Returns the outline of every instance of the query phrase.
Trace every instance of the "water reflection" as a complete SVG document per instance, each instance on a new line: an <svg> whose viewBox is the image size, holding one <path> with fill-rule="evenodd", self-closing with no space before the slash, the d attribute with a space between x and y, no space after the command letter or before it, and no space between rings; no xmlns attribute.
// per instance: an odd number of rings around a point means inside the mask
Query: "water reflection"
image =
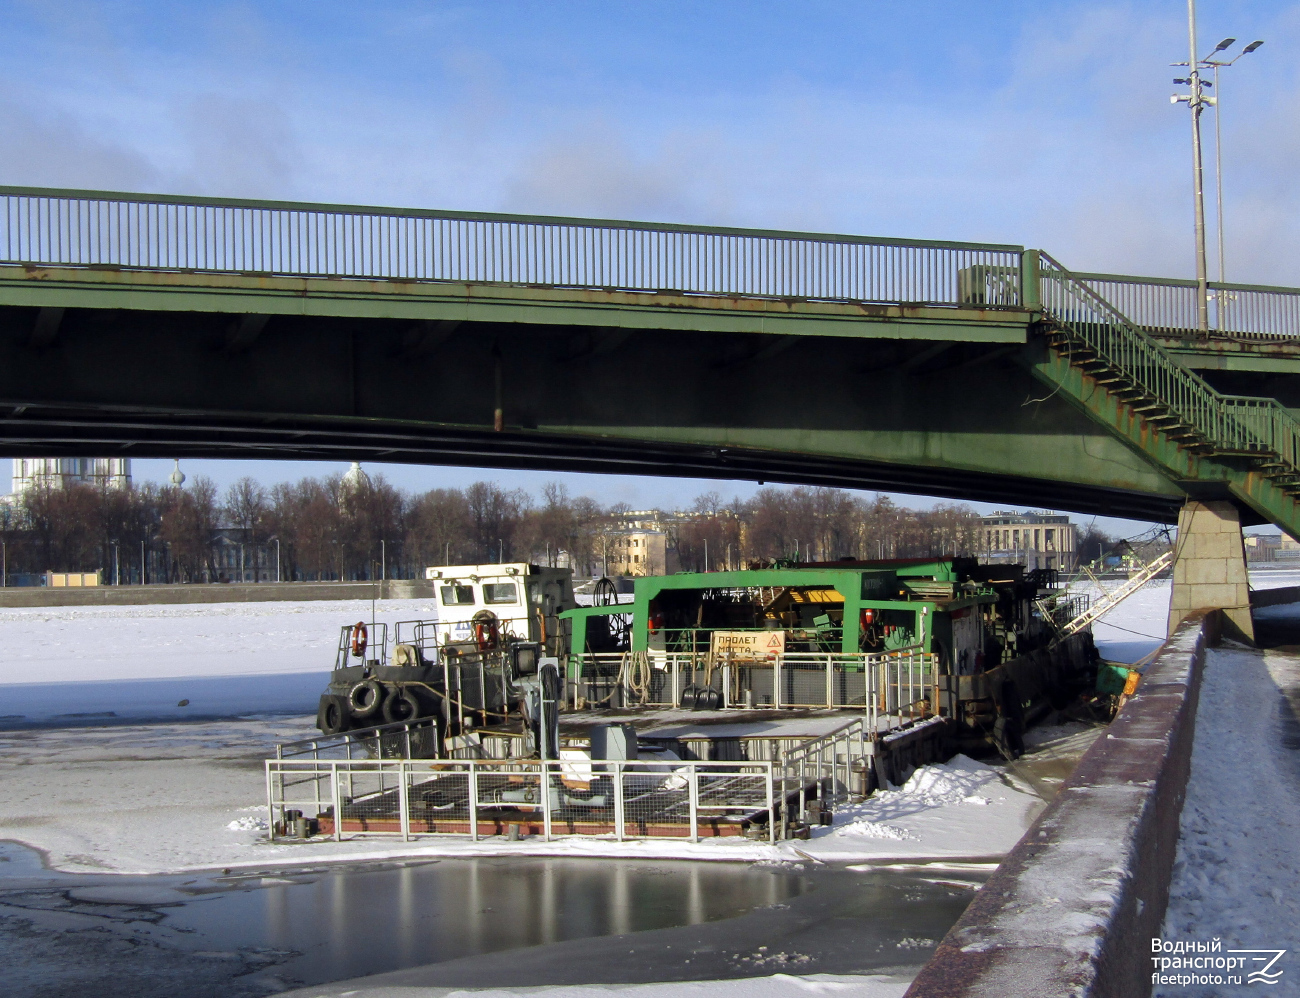
<svg viewBox="0 0 1300 998"><path fill-rule="evenodd" d="M806 878L795 872L722 864L663 862L640 864L558 859L522 858L465 860L364 871L329 871L286 883L205 896L204 902L167 910L172 928L195 931L222 950L262 944L303 954L281 968L289 976L312 981L326 981L508 949L727 919L802 894L809 886Z"/></svg>
<svg viewBox="0 0 1300 998"><path fill-rule="evenodd" d="M174 998L174 981L184 978L189 998L257 998L288 986L320 984L410 968L423 985L451 987L717 979L779 972L855 974L918 966L965 908L972 890L895 873L816 866L579 859L499 858L384 863L260 874L153 876L58 874L41 868L37 853L15 844L0 843L0 949L19 958L7 966L8 994L37 994L51 976L70 983L65 992L111 995L96 984L109 977L118 984L112 998Z"/></svg>

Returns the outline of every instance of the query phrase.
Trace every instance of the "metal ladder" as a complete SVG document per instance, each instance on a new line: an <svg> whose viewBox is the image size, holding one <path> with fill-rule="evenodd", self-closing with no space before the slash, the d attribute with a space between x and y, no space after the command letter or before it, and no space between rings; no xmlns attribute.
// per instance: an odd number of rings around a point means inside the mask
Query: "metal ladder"
<svg viewBox="0 0 1300 998"><path fill-rule="evenodd" d="M1129 596L1136 592L1170 565L1174 559L1173 549L1162 554L1129 578L1124 584L1112 591L1106 592L1083 612L1061 627L1061 636L1069 636L1090 625Z"/></svg>

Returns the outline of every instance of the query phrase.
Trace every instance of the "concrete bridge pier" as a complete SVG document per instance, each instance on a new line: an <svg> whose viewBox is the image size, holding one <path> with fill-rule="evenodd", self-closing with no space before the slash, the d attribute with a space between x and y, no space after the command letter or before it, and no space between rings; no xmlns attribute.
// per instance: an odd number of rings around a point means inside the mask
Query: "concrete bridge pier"
<svg viewBox="0 0 1300 998"><path fill-rule="evenodd" d="M1249 588L1239 510L1230 501L1187 501L1180 511L1167 634L1172 635L1181 622L1197 610L1219 609L1223 611L1223 635L1254 644L1254 630L1250 611Z"/></svg>

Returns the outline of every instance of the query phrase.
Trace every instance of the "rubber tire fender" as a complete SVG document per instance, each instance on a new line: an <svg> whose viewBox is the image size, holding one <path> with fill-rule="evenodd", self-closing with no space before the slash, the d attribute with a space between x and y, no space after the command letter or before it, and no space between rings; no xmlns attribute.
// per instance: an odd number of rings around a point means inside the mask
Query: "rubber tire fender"
<svg viewBox="0 0 1300 998"><path fill-rule="evenodd" d="M385 689L380 683L372 679L368 679L357 683L350 690L348 696L349 709L354 717L367 719L379 711L385 698Z"/></svg>
<svg viewBox="0 0 1300 998"><path fill-rule="evenodd" d="M318 728L326 735L334 735L348 730L350 726L349 717L344 698L336 696L322 696L318 712Z"/></svg>
<svg viewBox="0 0 1300 998"><path fill-rule="evenodd" d="M398 687L389 692L383 701L382 712L383 719L388 724L414 720L421 715L422 705L415 692L405 687Z"/></svg>

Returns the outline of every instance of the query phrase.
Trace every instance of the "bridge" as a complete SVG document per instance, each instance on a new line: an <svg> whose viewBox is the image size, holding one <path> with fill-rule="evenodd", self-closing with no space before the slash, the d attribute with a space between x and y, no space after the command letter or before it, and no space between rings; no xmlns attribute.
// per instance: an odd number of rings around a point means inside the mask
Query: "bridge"
<svg viewBox="0 0 1300 998"><path fill-rule="evenodd" d="M1045 252L1022 247L581 219L0 187L0 440L11 455L181 456L340 459L691 476L883 489L1171 521L1189 499L1226 511L1242 524L1271 522L1300 538L1300 289L1212 283L1211 332L1196 330L1196 282L1071 272Z"/></svg>

